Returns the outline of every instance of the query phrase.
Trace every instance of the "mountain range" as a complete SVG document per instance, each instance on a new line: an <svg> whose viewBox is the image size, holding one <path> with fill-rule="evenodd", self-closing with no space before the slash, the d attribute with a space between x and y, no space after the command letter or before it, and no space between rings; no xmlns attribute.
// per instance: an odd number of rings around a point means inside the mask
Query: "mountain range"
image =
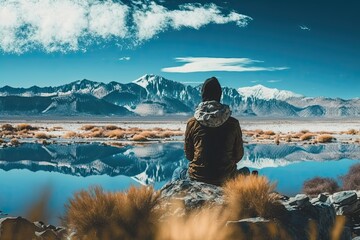
<svg viewBox="0 0 360 240"><path fill-rule="evenodd" d="M66 115L137 116L191 115L201 100L200 94L201 90L201 85L193 87L155 75L146 75L132 82L124 84L117 82L104 83L91 81L86 79L55 87L41 87L35 86L28 88L15 88L8 86L0 87L0 114L5 115ZM308 97L289 91L270 88L260 85L236 89L223 86L222 102L230 106L234 116L275 117L355 117L360 116L360 98L347 100L338 98Z"/></svg>

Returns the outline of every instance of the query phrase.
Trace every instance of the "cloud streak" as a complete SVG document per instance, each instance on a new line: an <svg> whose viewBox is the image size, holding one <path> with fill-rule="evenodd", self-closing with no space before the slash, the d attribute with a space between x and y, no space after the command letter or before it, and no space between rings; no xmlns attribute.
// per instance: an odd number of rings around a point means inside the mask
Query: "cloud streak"
<svg viewBox="0 0 360 240"><path fill-rule="evenodd" d="M95 44L101 44L113 40L120 46L135 46L155 37L160 33L170 30L178 30L185 28L198 29L209 24L221 24L234 23L240 27L245 27L252 18L233 11L226 12L215 4L190 4L180 5L175 9L169 9L154 2L147 1L128 4L106 0L102 1L98 0L1 0L0 5L0 51L7 53L22 53L34 50L50 52L86 51L89 46Z"/></svg>
<svg viewBox="0 0 360 240"><path fill-rule="evenodd" d="M233 72L245 72L266 71L270 71L285 70L289 67L265 67L259 66L258 67L259 63L263 63L263 61L254 60L247 58L221 58L199 57L186 57L182 58L176 58L176 61L184 63L184 64L180 66L163 68L162 71L165 72L181 73L202 72L218 71Z"/></svg>

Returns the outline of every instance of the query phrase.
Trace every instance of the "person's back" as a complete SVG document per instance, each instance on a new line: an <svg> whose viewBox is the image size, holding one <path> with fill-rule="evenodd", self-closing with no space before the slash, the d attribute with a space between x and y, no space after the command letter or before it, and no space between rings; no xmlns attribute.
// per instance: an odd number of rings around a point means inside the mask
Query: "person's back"
<svg viewBox="0 0 360 240"><path fill-rule="evenodd" d="M230 116L231 112L229 106L219 103L221 96L221 88L216 78L211 78L205 81L202 90L202 96L203 102L200 103L195 112L194 117L188 121L185 136L185 153L187 158L190 162L188 172L191 179L219 185L236 174L236 163L243 157L243 146L241 130L238 120Z"/></svg>

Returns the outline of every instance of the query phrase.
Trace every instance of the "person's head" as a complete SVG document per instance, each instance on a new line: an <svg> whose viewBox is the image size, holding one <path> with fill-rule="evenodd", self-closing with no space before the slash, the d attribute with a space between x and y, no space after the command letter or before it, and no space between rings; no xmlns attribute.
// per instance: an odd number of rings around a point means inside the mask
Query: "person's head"
<svg viewBox="0 0 360 240"><path fill-rule="evenodd" d="M208 79L207 79L202 86L201 93L203 103L205 101L210 101L214 100L220 102L222 91L220 84L217 78L216 77L212 77Z"/></svg>

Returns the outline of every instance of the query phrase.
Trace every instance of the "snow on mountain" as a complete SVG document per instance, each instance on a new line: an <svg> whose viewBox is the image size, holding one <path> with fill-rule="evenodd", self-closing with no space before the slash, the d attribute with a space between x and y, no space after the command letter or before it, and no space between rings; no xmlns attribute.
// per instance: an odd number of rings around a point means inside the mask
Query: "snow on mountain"
<svg viewBox="0 0 360 240"><path fill-rule="evenodd" d="M201 85L194 87L170 80L157 75L147 74L130 83L122 83L114 82L106 83L90 81L85 79L54 87L39 87L35 86L28 88L14 88L7 86L0 88L0 114L37 114L72 115L77 114L112 115L126 115L131 113L143 116L155 115L184 114L191 115L201 100ZM236 89L223 86L222 103L229 105L234 116L281 117L342 117L360 116L360 98L347 100L338 98L308 97L289 91L270 88L260 85Z"/></svg>
<svg viewBox="0 0 360 240"><path fill-rule="evenodd" d="M259 84L251 87L246 87L238 88L238 91L242 97L246 99L249 98L253 98L267 100L275 99L278 100L286 100L290 98L294 98L303 97L303 96L290 91L284 90L279 90L275 88L268 88L262 85Z"/></svg>

